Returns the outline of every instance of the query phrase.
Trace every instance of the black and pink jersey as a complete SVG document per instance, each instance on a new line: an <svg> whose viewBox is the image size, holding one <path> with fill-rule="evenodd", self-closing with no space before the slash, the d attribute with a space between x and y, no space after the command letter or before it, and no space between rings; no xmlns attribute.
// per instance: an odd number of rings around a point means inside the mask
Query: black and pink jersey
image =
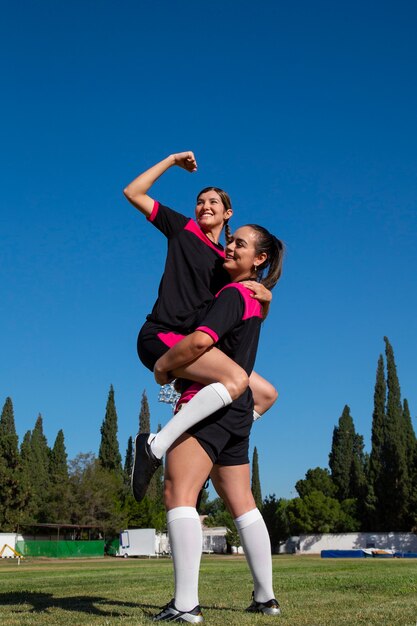
<svg viewBox="0 0 417 626"><path fill-rule="evenodd" d="M212 242L203 232L195 221L155 201L153 210L148 220L168 238L168 249L164 272L158 290L158 298L147 320L185 334L193 330L204 316L216 293L231 280L223 268L224 254L223 246Z"/></svg>
<svg viewBox="0 0 417 626"><path fill-rule="evenodd" d="M205 332L211 336L219 348L239 365L250 375L253 369L257 351L263 312L261 304L251 297L252 292L240 283L230 283L219 292L203 321L196 330ZM218 420L223 428L237 436L242 437L248 437L253 421L253 397L249 386L244 393L229 406L222 409L202 422L189 429L189 433L198 437L207 425ZM188 401L204 386L198 383L189 383L188 388L185 380L185 388L179 400L178 405Z"/></svg>
<svg viewBox="0 0 417 626"><path fill-rule="evenodd" d="M262 317L262 305L250 296L253 292L240 283L235 282L227 285L217 293L213 303L203 320L196 329L208 333L219 348L239 365L250 375L254 366L258 344Z"/></svg>

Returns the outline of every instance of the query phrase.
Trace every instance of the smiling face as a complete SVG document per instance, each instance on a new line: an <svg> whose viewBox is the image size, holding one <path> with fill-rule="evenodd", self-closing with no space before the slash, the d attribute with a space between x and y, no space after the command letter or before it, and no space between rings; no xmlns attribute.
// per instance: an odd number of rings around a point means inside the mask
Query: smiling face
<svg viewBox="0 0 417 626"><path fill-rule="evenodd" d="M210 233L214 234L218 238L226 220L230 218L232 214L232 210L226 208L220 195L214 189L205 191L198 196L195 210L196 220L203 232L207 234Z"/></svg>
<svg viewBox="0 0 417 626"><path fill-rule="evenodd" d="M245 226L238 229L234 234L230 242L227 244L225 252L225 260L223 265L229 274L233 281L237 281L256 277L256 272L255 268L264 262L267 257L266 253L256 254L257 232L249 226Z"/></svg>

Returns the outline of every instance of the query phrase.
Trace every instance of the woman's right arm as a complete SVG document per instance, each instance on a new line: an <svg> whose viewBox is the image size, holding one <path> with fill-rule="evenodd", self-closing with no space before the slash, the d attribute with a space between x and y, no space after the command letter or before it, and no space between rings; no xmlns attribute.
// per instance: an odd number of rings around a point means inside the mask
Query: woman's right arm
<svg viewBox="0 0 417 626"><path fill-rule="evenodd" d="M175 376L170 373L184 366L198 358L214 344L214 339L205 332L199 331L195 331L184 338L172 347L163 355L158 359L154 367L154 376L157 383L163 385L171 381Z"/></svg>
<svg viewBox="0 0 417 626"><path fill-rule="evenodd" d="M190 172L197 171L197 164L193 152L188 151L170 155L138 176L125 188L123 192L126 198L141 212L147 217L151 215L154 205L154 201L147 193L156 180L171 167L176 165Z"/></svg>

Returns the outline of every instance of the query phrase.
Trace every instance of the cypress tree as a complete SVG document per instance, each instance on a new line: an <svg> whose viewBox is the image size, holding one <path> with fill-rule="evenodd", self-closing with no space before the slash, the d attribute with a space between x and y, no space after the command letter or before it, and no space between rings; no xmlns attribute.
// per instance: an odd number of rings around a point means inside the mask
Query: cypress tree
<svg viewBox="0 0 417 626"><path fill-rule="evenodd" d="M147 397L146 390L144 390L142 395L140 412L139 417L139 433L150 433L150 416L149 405Z"/></svg>
<svg viewBox="0 0 417 626"><path fill-rule="evenodd" d="M105 416L101 428L101 441L99 451L99 462L104 469L111 471L121 472L121 457L117 437L118 421L114 397L114 390L111 384L108 397Z"/></svg>
<svg viewBox="0 0 417 626"><path fill-rule="evenodd" d="M403 427L403 413L400 388L392 347L387 337L384 337L386 348L387 378L387 387L388 391L384 439L385 464L384 469L384 490L380 498L384 515L384 523L386 531L401 530L407 530L406 523L408 515L409 483Z"/></svg>
<svg viewBox="0 0 417 626"><path fill-rule="evenodd" d="M51 451L50 460L50 467L51 477L56 481L68 479L68 473L67 456L63 431L61 428L58 432L54 445Z"/></svg>
<svg viewBox="0 0 417 626"><path fill-rule="evenodd" d="M353 462L353 454L355 438L356 435L352 418L350 414L350 408L346 404L339 419L338 426L334 427L331 451L329 455L329 466L331 470L331 476L337 490L337 498L342 501L350 497L351 477L351 473Z"/></svg>
<svg viewBox="0 0 417 626"><path fill-rule="evenodd" d="M405 449L406 459L409 476L411 473L411 469L413 461L414 456L414 452L416 444L416 438L414 430L412 424L411 416L407 399L404 399L403 404L403 409L402 413L403 421L403 429Z"/></svg>
<svg viewBox="0 0 417 626"><path fill-rule="evenodd" d="M20 452L23 477L29 485L29 478L31 470L32 462L31 437L31 432L29 429L24 435L20 449Z"/></svg>
<svg viewBox="0 0 417 626"><path fill-rule="evenodd" d="M69 478L66 449L63 430L61 429L58 433L50 455L50 476L51 484L48 502L48 519L52 522L69 522L69 490Z"/></svg>
<svg viewBox="0 0 417 626"><path fill-rule="evenodd" d="M407 528L412 529L417 523L417 442L414 430L412 424L411 416L407 399L404 399L403 404L403 429L408 480L408 488L409 498L408 507Z"/></svg>
<svg viewBox="0 0 417 626"><path fill-rule="evenodd" d="M21 519L22 523L36 522L36 516L37 508L36 499L34 493L34 489L32 485L32 474L34 470L34 466L31 440L32 434L29 429L24 435L20 449L21 464L22 470L22 487L24 494L26 505Z"/></svg>
<svg viewBox="0 0 417 626"><path fill-rule="evenodd" d="M21 472L20 457L18 447L18 438L16 433L12 400L9 396L5 402L0 419L0 527L3 531L15 529L25 502L21 477Z"/></svg>
<svg viewBox="0 0 417 626"><path fill-rule="evenodd" d="M368 458L364 451L364 440L362 435L355 433L353 445L353 453L350 477L349 493L350 513L358 522L357 529L366 529L368 519L367 502L368 488L366 475L368 464ZM341 505L347 507L347 501Z"/></svg>
<svg viewBox="0 0 417 626"><path fill-rule="evenodd" d="M410 520L410 527L411 531L417 534L417 443L415 444L410 474L412 487L411 488L410 498L409 502Z"/></svg>
<svg viewBox="0 0 417 626"><path fill-rule="evenodd" d="M374 406L372 420L371 451L369 459L368 486L368 493L366 498L367 520L367 525L370 530L383 530L384 526L382 506L382 500L384 496L384 474L385 460L384 455L385 443L385 427L386 415L385 411L386 399L386 387L383 356L381 354L378 360L374 393Z"/></svg>
<svg viewBox="0 0 417 626"><path fill-rule="evenodd" d="M125 483L128 484L130 483L131 476L133 465L133 460L134 456L133 449L133 440L131 435L128 440L126 452L125 457L125 461L123 470L124 472Z"/></svg>
<svg viewBox="0 0 417 626"><path fill-rule="evenodd" d="M51 483L49 470L50 456L50 450L47 443L47 440L43 432L43 423L42 416L39 414L31 435L30 474L29 478L33 493L33 498L35 506L36 522L48 522L46 505L49 497Z"/></svg>
<svg viewBox="0 0 417 626"><path fill-rule="evenodd" d="M8 465L11 469L15 469L18 465L19 461L18 442L15 426L13 406L11 398L7 396L0 418L0 454L5 460Z"/></svg>
<svg viewBox="0 0 417 626"><path fill-rule="evenodd" d="M251 487L253 496L256 504L259 510L262 510L262 499L261 486L259 474L258 455L256 446L254 449L252 463L252 476Z"/></svg>
<svg viewBox="0 0 417 626"><path fill-rule="evenodd" d="M350 476L349 494L349 498L354 498L358 500L358 502L363 500L366 495L366 473L365 475L366 461L364 451L364 439L362 435L355 433L353 442L352 461Z"/></svg>

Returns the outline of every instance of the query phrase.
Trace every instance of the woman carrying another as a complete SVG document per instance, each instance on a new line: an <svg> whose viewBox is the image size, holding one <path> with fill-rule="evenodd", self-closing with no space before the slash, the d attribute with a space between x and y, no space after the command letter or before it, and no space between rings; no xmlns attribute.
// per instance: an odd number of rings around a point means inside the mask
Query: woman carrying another
<svg viewBox="0 0 417 626"><path fill-rule="evenodd" d="M197 165L193 152L182 152L168 157L147 170L126 187L124 193L128 200L146 216L148 220L168 238L168 252L163 276L159 285L158 298L138 337L138 353L142 362L152 371L157 360L186 335L194 330L203 318L216 293L231 280L223 268L224 251L219 239L222 231L233 213L229 196L221 189L209 187L198 194L194 221L156 202L147 193L156 180L171 167L176 165L190 172L196 171ZM187 429L239 397L250 384L254 399L254 416L258 417L271 407L278 394L273 386L254 372L250 376L219 349L214 348L197 359L171 371L171 378L182 378L201 383L204 387L181 412L181 416L174 416L157 435L136 436L132 485L134 496L139 501L144 497L151 478L166 451ZM251 282L252 297L267 302L272 295L258 283Z"/></svg>
<svg viewBox="0 0 417 626"><path fill-rule="evenodd" d="M203 622L198 597L198 577L202 546L202 533L200 520L195 507L196 498L208 474L217 492L223 499L236 524L254 582L253 602L246 610L272 616L280 615L279 604L275 598L272 585L272 569L270 540L264 521L256 505L250 488L249 447L249 436L252 424L253 397L249 388L237 400L188 430L167 452L165 471L165 501L168 529L174 566L175 592L173 600L153 620L198 623ZM155 378L160 384L166 374L192 361L216 344L250 375L255 360L263 311L260 303L251 298L249 289L243 285L245 280L253 279L263 271L269 270L262 284L271 290L281 275L284 248L282 243L261 226L248 225L238 229L226 247L225 268L233 281L218 293L211 308L197 329L177 344L156 362Z"/></svg>

